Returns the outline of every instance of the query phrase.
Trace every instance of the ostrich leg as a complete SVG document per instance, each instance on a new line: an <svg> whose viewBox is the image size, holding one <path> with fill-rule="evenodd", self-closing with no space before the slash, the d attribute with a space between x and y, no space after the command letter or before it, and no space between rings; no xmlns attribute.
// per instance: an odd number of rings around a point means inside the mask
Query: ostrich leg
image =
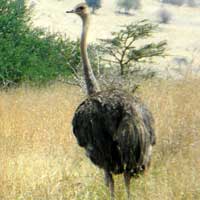
<svg viewBox="0 0 200 200"><path fill-rule="evenodd" d="M130 174L125 172L124 175L124 181L127 195L127 200L131 200L130 189L130 182L131 178Z"/></svg>
<svg viewBox="0 0 200 200"><path fill-rule="evenodd" d="M113 200L115 199L114 190L114 181L111 173L106 170L105 170L104 174L105 172L105 183L108 188L109 186L110 192L110 199Z"/></svg>

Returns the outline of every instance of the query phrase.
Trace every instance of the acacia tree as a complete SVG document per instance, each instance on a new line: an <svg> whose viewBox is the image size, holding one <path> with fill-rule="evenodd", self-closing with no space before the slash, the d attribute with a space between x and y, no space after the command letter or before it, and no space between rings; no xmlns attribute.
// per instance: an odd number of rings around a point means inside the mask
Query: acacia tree
<svg viewBox="0 0 200 200"><path fill-rule="evenodd" d="M130 70L134 65L134 63L142 62L157 56L163 56L165 51L166 43L167 42L163 41L156 43L149 43L139 47L136 47L135 43L139 41L137 40L144 39L150 37L157 26L153 24L146 20L142 20L134 24L131 24L126 26L118 32L113 32L112 34L113 38L111 39L102 39L101 42L101 50L105 55L109 55L111 56L103 60L107 62L116 64L120 69L120 75L122 76L124 75L128 72L130 72Z"/></svg>
<svg viewBox="0 0 200 200"><path fill-rule="evenodd" d="M92 13L96 13L94 12L101 7L101 0L86 0L86 2L88 5L88 6L92 8Z"/></svg>
<svg viewBox="0 0 200 200"><path fill-rule="evenodd" d="M141 0L117 0L117 5L119 8L123 8L125 11L125 13L129 13L129 10L132 9L136 9L140 8L141 4L140 3Z"/></svg>

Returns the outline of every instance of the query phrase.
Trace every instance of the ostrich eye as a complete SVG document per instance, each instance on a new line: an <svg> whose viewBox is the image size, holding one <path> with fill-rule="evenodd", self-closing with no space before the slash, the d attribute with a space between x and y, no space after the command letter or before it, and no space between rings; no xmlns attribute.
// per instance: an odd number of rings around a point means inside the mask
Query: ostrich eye
<svg viewBox="0 0 200 200"><path fill-rule="evenodd" d="M78 8L81 10L83 10L85 8L82 6Z"/></svg>

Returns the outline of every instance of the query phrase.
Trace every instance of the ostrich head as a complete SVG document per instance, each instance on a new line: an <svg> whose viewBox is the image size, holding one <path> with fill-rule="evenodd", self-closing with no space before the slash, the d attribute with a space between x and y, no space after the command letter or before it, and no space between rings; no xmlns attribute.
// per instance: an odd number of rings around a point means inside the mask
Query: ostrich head
<svg viewBox="0 0 200 200"><path fill-rule="evenodd" d="M83 19L87 16L89 15L90 11L86 3L81 3L77 5L77 7L76 5L74 9L70 11L66 11L66 13L74 13L78 15Z"/></svg>

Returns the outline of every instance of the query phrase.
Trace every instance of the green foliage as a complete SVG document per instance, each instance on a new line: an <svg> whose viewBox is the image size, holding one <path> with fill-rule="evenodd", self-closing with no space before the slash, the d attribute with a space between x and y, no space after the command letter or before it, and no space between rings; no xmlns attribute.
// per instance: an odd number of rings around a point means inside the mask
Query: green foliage
<svg viewBox="0 0 200 200"><path fill-rule="evenodd" d="M138 46L137 48L135 43L142 39L146 39L151 36L153 32L156 28L157 26L151 23L146 20L143 20L133 24L128 25L118 32L113 32L112 34L113 38L111 39L101 40L102 44L102 50L104 54L110 55L109 59L104 59L110 63L114 63L118 66L120 67L120 74L123 75L130 71L133 67L134 62L135 63L144 62L148 59L150 59L153 57L159 56L163 56L165 50L166 44L165 40L157 43L149 43L139 47Z"/></svg>
<svg viewBox="0 0 200 200"><path fill-rule="evenodd" d="M88 6L92 8L93 13L95 13L95 10L100 8L101 6L101 0L86 0L86 2L88 5Z"/></svg>
<svg viewBox="0 0 200 200"><path fill-rule="evenodd" d="M164 24L168 24L172 18L172 14L166 9L165 8L161 8L158 13L159 22Z"/></svg>
<svg viewBox="0 0 200 200"><path fill-rule="evenodd" d="M6 86L17 85L25 81L34 84L45 84L60 77L67 78L72 72L70 68L71 65L76 66L80 61L80 52L78 48L77 42L70 41L69 39L64 40L61 36L57 35L47 34L42 30L30 28L30 17L26 8L24 0L1 0L0 3L0 45L0 85L6 87Z"/></svg>
<svg viewBox="0 0 200 200"><path fill-rule="evenodd" d="M140 0L117 0L117 5L120 9L121 8L125 9L125 12L128 13L130 9L136 9L140 8L141 4L140 5Z"/></svg>
<svg viewBox="0 0 200 200"><path fill-rule="evenodd" d="M184 4L185 2L185 0L162 0L162 3L166 3L175 5L180 6Z"/></svg>
<svg viewBox="0 0 200 200"><path fill-rule="evenodd" d="M177 6L181 6L185 4L191 7L197 7L198 5L197 0L164 0L160 1L163 3L172 4Z"/></svg>

